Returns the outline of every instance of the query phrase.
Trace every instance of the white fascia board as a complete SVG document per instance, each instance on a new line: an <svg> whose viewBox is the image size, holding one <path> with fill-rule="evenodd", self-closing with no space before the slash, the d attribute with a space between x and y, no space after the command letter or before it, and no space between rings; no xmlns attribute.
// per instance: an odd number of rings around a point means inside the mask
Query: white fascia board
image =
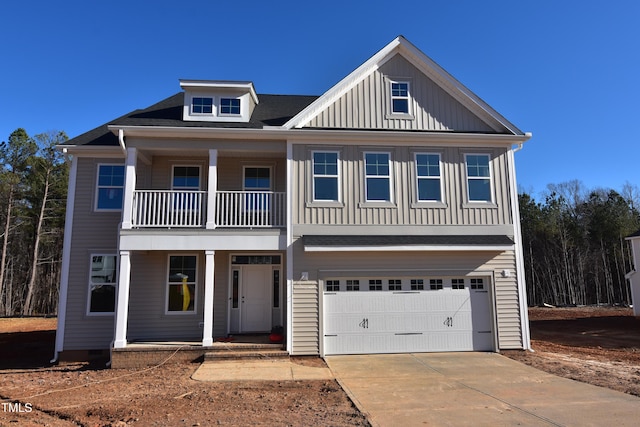
<svg viewBox="0 0 640 427"><path fill-rule="evenodd" d="M339 98L372 72L378 68L392 57L392 52L402 43L403 37L398 37L391 42L379 51L348 75L282 126L287 129L296 128L300 128L304 126L314 117L322 111L329 105Z"/></svg>
<svg viewBox="0 0 640 427"><path fill-rule="evenodd" d="M288 140L294 144L312 142L317 143L333 141L343 143L348 142L373 143L377 141L388 144L392 142L405 143L433 142L471 144L494 144L498 146L523 143L529 139L532 135L489 134L442 132L417 132L395 131L365 130L296 129L271 128L267 129L245 128L189 127L139 126L126 126L110 125L109 130L117 134L121 128L128 137L187 138L213 138L265 140Z"/></svg>
<svg viewBox="0 0 640 427"><path fill-rule="evenodd" d="M472 251L476 252L481 251L501 252L514 250L515 245L495 245L491 246L477 245L435 246L437 245L414 245L362 246L314 246L310 245L304 247L305 252L417 252L421 251L428 252L450 252L463 251L465 252Z"/></svg>
<svg viewBox="0 0 640 427"><path fill-rule="evenodd" d="M120 158L124 158L125 156L120 146L97 146L75 145L59 145L55 147L67 154L69 154L78 157L99 157Z"/></svg>

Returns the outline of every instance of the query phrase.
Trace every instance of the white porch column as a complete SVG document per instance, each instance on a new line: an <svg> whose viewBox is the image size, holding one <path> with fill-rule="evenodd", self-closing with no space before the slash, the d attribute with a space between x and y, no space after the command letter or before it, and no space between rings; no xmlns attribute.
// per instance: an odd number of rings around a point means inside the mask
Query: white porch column
<svg viewBox="0 0 640 427"><path fill-rule="evenodd" d="M213 317L214 295L214 275L215 271L214 260L215 251L211 250L207 250L205 253L205 277L204 306L203 333L202 346L209 346L213 345Z"/></svg>
<svg viewBox="0 0 640 427"><path fill-rule="evenodd" d="M126 334L127 336L128 307L131 265L130 256L130 251L120 251L119 256L119 274L116 304L115 335L113 347L116 348L125 348L127 343Z"/></svg>
<svg viewBox="0 0 640 427"><path fill-rule="evenodd" d="M207 188L207 208L206 229L212 229L216 228L215 218L216 208L217 178L217 158L218 152L214 149L210 149L209 154L208 181Z"/></svg>
<svg viewBox="0 0 640 427"><path fill-rule="evenodd" d="M132 229L133 200L136 183L136 174L137 152L137 148L127 148L125 168L124 192L123 196L122 229Z"/></svg>

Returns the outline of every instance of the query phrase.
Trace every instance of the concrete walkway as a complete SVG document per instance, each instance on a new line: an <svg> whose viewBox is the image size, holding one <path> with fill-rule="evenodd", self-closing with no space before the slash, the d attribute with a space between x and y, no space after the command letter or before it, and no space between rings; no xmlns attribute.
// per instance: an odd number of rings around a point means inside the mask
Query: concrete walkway
<svg viewBox="0 0 640 427"><path fill-rule="evenodd" d="M421 353L415 354L348 356L331 356L326 358L327 364L343 388L374 426L617 426L638 426L640 422L640 398L548 374L494 353Z"/></svg>
<svg viewBox="0 0 640 427"><path fill-rule="evenodd" d="M204 381L275 381L298 380L315 380L334 379L333 375L329 369L323 368L306 366L295 363L286 358L280 359L256 360L237 360L204 362L194 373L191 378L195 380Z"/></svg>

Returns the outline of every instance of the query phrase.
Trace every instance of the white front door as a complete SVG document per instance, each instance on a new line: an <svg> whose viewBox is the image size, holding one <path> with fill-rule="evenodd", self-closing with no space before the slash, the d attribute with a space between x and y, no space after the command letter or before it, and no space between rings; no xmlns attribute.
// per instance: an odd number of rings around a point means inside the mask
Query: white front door
<svg viewBox="0 0 640 427"><path fill-rule="evenodd" d="M270 281L272 269L270 265L246 265L242 267L242 279L240 289L240 332L244 333L253 332L269 332L271 328L271 292Z"/></svg>

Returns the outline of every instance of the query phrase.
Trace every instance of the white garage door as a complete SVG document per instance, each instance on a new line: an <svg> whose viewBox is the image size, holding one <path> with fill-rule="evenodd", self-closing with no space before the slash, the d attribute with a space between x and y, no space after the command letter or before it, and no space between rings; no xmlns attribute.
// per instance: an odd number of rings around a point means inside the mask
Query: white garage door
<svg viewBox="0 0 640 427"><path fill-rule="evenodd" d="M494 338L488 288L489 278L458 278L385 279L337 279L325 281L324 300L324 355L454 351L490 351L494 349Z"/></svg>

